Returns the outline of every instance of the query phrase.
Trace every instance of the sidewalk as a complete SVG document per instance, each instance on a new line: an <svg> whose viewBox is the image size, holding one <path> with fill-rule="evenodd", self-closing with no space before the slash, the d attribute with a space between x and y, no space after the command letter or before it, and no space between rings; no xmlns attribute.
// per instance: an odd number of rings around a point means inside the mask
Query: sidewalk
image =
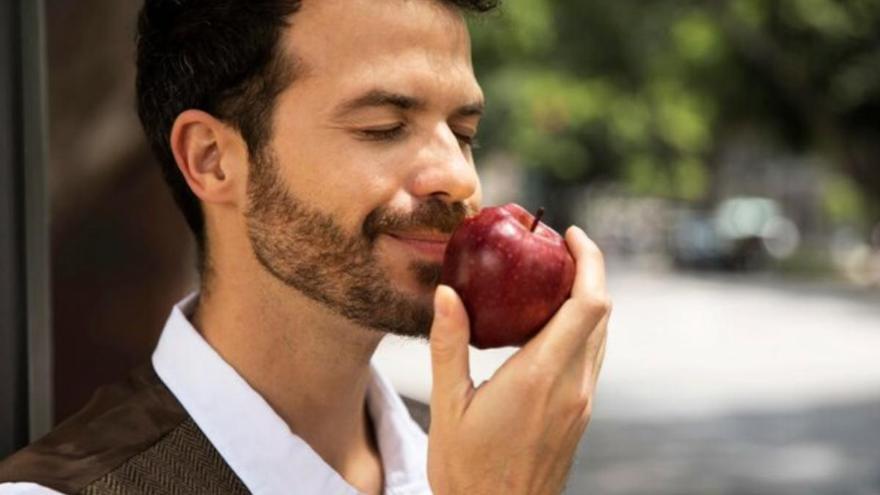
<svg viewBox="0 0 880 495"><path fill-rule="evenodd" d="M578 457L569 482L567 494L636 495L880 495L880 392L873 400L801 411L743 414L703 419L660 422L631 422L602 419L594 420L581 444Z"/></svg>

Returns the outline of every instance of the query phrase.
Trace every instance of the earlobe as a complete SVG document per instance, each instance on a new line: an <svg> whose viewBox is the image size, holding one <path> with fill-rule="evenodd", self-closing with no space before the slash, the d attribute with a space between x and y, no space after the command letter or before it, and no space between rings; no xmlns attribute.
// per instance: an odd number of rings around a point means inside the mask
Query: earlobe
<svg viewBox="0 0 880 495"><path fill-rule="evenodd" d="M194 194L202 200L209 203L224 203L234 200L233 194L234 190L231 171L224 169L228 164L224 161L225 141L225 134L229 132L225 125L210 114L197 110L187 110L178 116L173 126L170 138L170 145L178 168Z"/></svg>

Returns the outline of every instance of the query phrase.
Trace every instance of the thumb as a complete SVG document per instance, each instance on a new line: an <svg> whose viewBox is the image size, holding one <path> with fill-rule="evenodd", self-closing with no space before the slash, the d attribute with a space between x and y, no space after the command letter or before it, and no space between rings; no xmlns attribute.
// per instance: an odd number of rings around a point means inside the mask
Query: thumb
<svg viewBox="0 0 880 495"><path fill-rule="evenodd" d="M433 381L431 405L433 415L441 414L445 412L460 413L465 407L473 388L469 370L469 320L462 301L453 289L441 284L436 290L434 300L434 318L430 333L430 341Z"/></svg>

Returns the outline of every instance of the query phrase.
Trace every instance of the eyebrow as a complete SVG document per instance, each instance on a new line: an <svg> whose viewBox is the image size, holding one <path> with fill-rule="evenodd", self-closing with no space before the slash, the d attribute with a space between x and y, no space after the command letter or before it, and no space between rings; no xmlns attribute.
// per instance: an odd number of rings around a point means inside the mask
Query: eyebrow
<svg viewBox="0 0 880 495"><path fill-rule="evenodd" d="M424 109L427 105L424 100L402 94L376 89L344 102L339 105L334 113L337 116L342 116L361 109L368 108L391 106L403 110L419 110ZM456 109L453 114L460 117L481 116L484 112L484 108L485 104L481 101L476 101L464 105Z"/></svg>

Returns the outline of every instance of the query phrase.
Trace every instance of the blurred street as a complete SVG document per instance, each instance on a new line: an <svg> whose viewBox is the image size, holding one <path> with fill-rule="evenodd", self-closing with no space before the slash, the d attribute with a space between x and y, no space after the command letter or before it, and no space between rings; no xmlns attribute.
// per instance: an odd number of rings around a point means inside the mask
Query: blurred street
<svg viewBox="0 0 880 495"><path fill-rule="evenodd" d="M611 265L608 277L615 304L608 349L593 419L572 474L568 494L880 494L880 294L843 286L781 280L760 275L742 276L635 271ZM424 344L387 339L377 355L378 365L391 374L401 393L426 401L430 390L429 356ZM476 381L486 379L511 350L472 352L472 371Z"/></svg>

